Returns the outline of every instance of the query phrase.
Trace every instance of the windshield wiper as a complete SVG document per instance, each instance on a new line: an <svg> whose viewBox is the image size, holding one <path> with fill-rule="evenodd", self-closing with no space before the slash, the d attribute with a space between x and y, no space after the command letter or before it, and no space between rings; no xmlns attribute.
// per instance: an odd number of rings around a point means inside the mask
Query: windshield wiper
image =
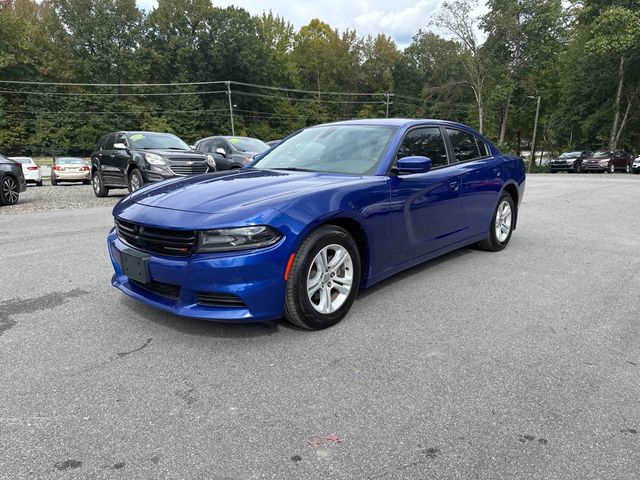
<svg viewBox="0 0 640 480"><path fill-rule="evenodd" d="M315 170L302 168L296 167L269 167L272 169L276 170L295 171L311 172L315 172Z"/></svg>

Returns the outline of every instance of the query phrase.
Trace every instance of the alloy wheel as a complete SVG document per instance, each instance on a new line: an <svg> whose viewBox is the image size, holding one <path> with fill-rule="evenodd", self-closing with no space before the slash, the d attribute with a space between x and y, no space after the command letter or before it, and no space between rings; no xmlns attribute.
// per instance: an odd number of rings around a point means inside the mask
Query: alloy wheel
<svg viewBox="0 0 640 480"><path fill-rule="evenodd" d="M351 290L353 282L353 262L351 256L345 247L337 244L330 244L321 249L315 257L309 269L306 282L307 295L312 306L318 312L324 314L330 314L337 311L347 299Z"/></svg>
<svg viewBox="0 0 640 480"><path fill-rule="evenodd" d="M4 180L2 187L2 196L9 204L13 204L17 202L19 197L18 187L16 182L13 178L9 177Z"/></svg>
<svg viewBox="0 0 640 480"><path fill-rule="evenodd" d="M512 211L510 203L506 200L503 200L496 212L495 227L496 238L502 243L505 242L508 237L511 230L512 218Z"/></svg>
<svg viewBox="0 0 640 480"><path fill-rule="evenodd" d="M96 174L95 174L92 181L92 184L94 191L95 194L98 195L100 191L100 179L98 175Z"/></svg>
<svg viewBox="0 0 640 480"><path fill-rule="evenodd" d="M131 192L135 191L141 187L140 183L140 179L138 175L134 174L132 174L130 178L130 182Z"/></svg>

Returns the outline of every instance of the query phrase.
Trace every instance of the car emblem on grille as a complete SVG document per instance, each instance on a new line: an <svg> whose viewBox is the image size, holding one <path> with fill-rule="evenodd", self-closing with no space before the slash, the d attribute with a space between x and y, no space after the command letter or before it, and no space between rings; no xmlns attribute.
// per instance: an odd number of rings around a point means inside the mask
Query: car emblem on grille
<svg viewBox="0 0 640 480"><path fill-rule="evenodd" d="M187 160L186 165L191 165L195 162L191 161L188 161Z"/></svg>

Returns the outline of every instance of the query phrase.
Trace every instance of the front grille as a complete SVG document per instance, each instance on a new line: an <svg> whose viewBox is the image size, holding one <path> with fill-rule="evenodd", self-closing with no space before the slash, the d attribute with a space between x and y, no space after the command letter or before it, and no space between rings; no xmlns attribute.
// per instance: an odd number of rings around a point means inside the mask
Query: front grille
<svg viewBox="0 0 640 480"><path fill-rule="evenodd" d="M138 282L134 280L129 280L139 288L170 299L177 300L180 295L180 286L154 281L146 284Z"/></svg>
<svg viewBox="0 0 640 480"><path fill-rule="evenodd" d="M119 238L126 243L143 251L172 256L186 257L192 254L195 248L197 236L195 231L184 231L163 229L148 227L117 219L115 220L116 227Z"/></svg>
<svg viewBox="0 0 640 480"><path fill-rule="evenodd" d="M240 297L232 294L222 293L211 293L199 292L197 295L197 302L199 305L216 307L235 307L246 308L245 304Z"/></svg>
<svg viewBox="0 0 640 480"><path fill-rule="evenodd" d="M179 175L187 175L202 174L208 172L208 166L202 159L198 158L199 159L170 159L170 168L174 174Z"/></svg>

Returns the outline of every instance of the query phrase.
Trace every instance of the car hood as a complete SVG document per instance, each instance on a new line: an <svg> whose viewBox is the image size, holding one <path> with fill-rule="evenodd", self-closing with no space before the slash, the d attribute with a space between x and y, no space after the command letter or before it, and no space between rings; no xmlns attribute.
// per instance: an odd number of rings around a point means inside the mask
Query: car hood
<svg viewBox="0 0 640 480"><path fill-rule="evenodd" d="M242 169L238 170L189 177L167 181L141 189L130 196L129 200L145 206L206 214L224 213L259 204L266 205L276 200L284 200L290 197L299 197L303 192L330 187L347 182L362 181L362 177L314 172L293 172L270 170Z"/></svg>
<svg viewBox="0 0 640 480"><path fill-rule="evenodd" d="M609 157L589 157L584 160L584 161L589 162L594 162L607 161L612 159L612 156L607 156Z"/></svg>

